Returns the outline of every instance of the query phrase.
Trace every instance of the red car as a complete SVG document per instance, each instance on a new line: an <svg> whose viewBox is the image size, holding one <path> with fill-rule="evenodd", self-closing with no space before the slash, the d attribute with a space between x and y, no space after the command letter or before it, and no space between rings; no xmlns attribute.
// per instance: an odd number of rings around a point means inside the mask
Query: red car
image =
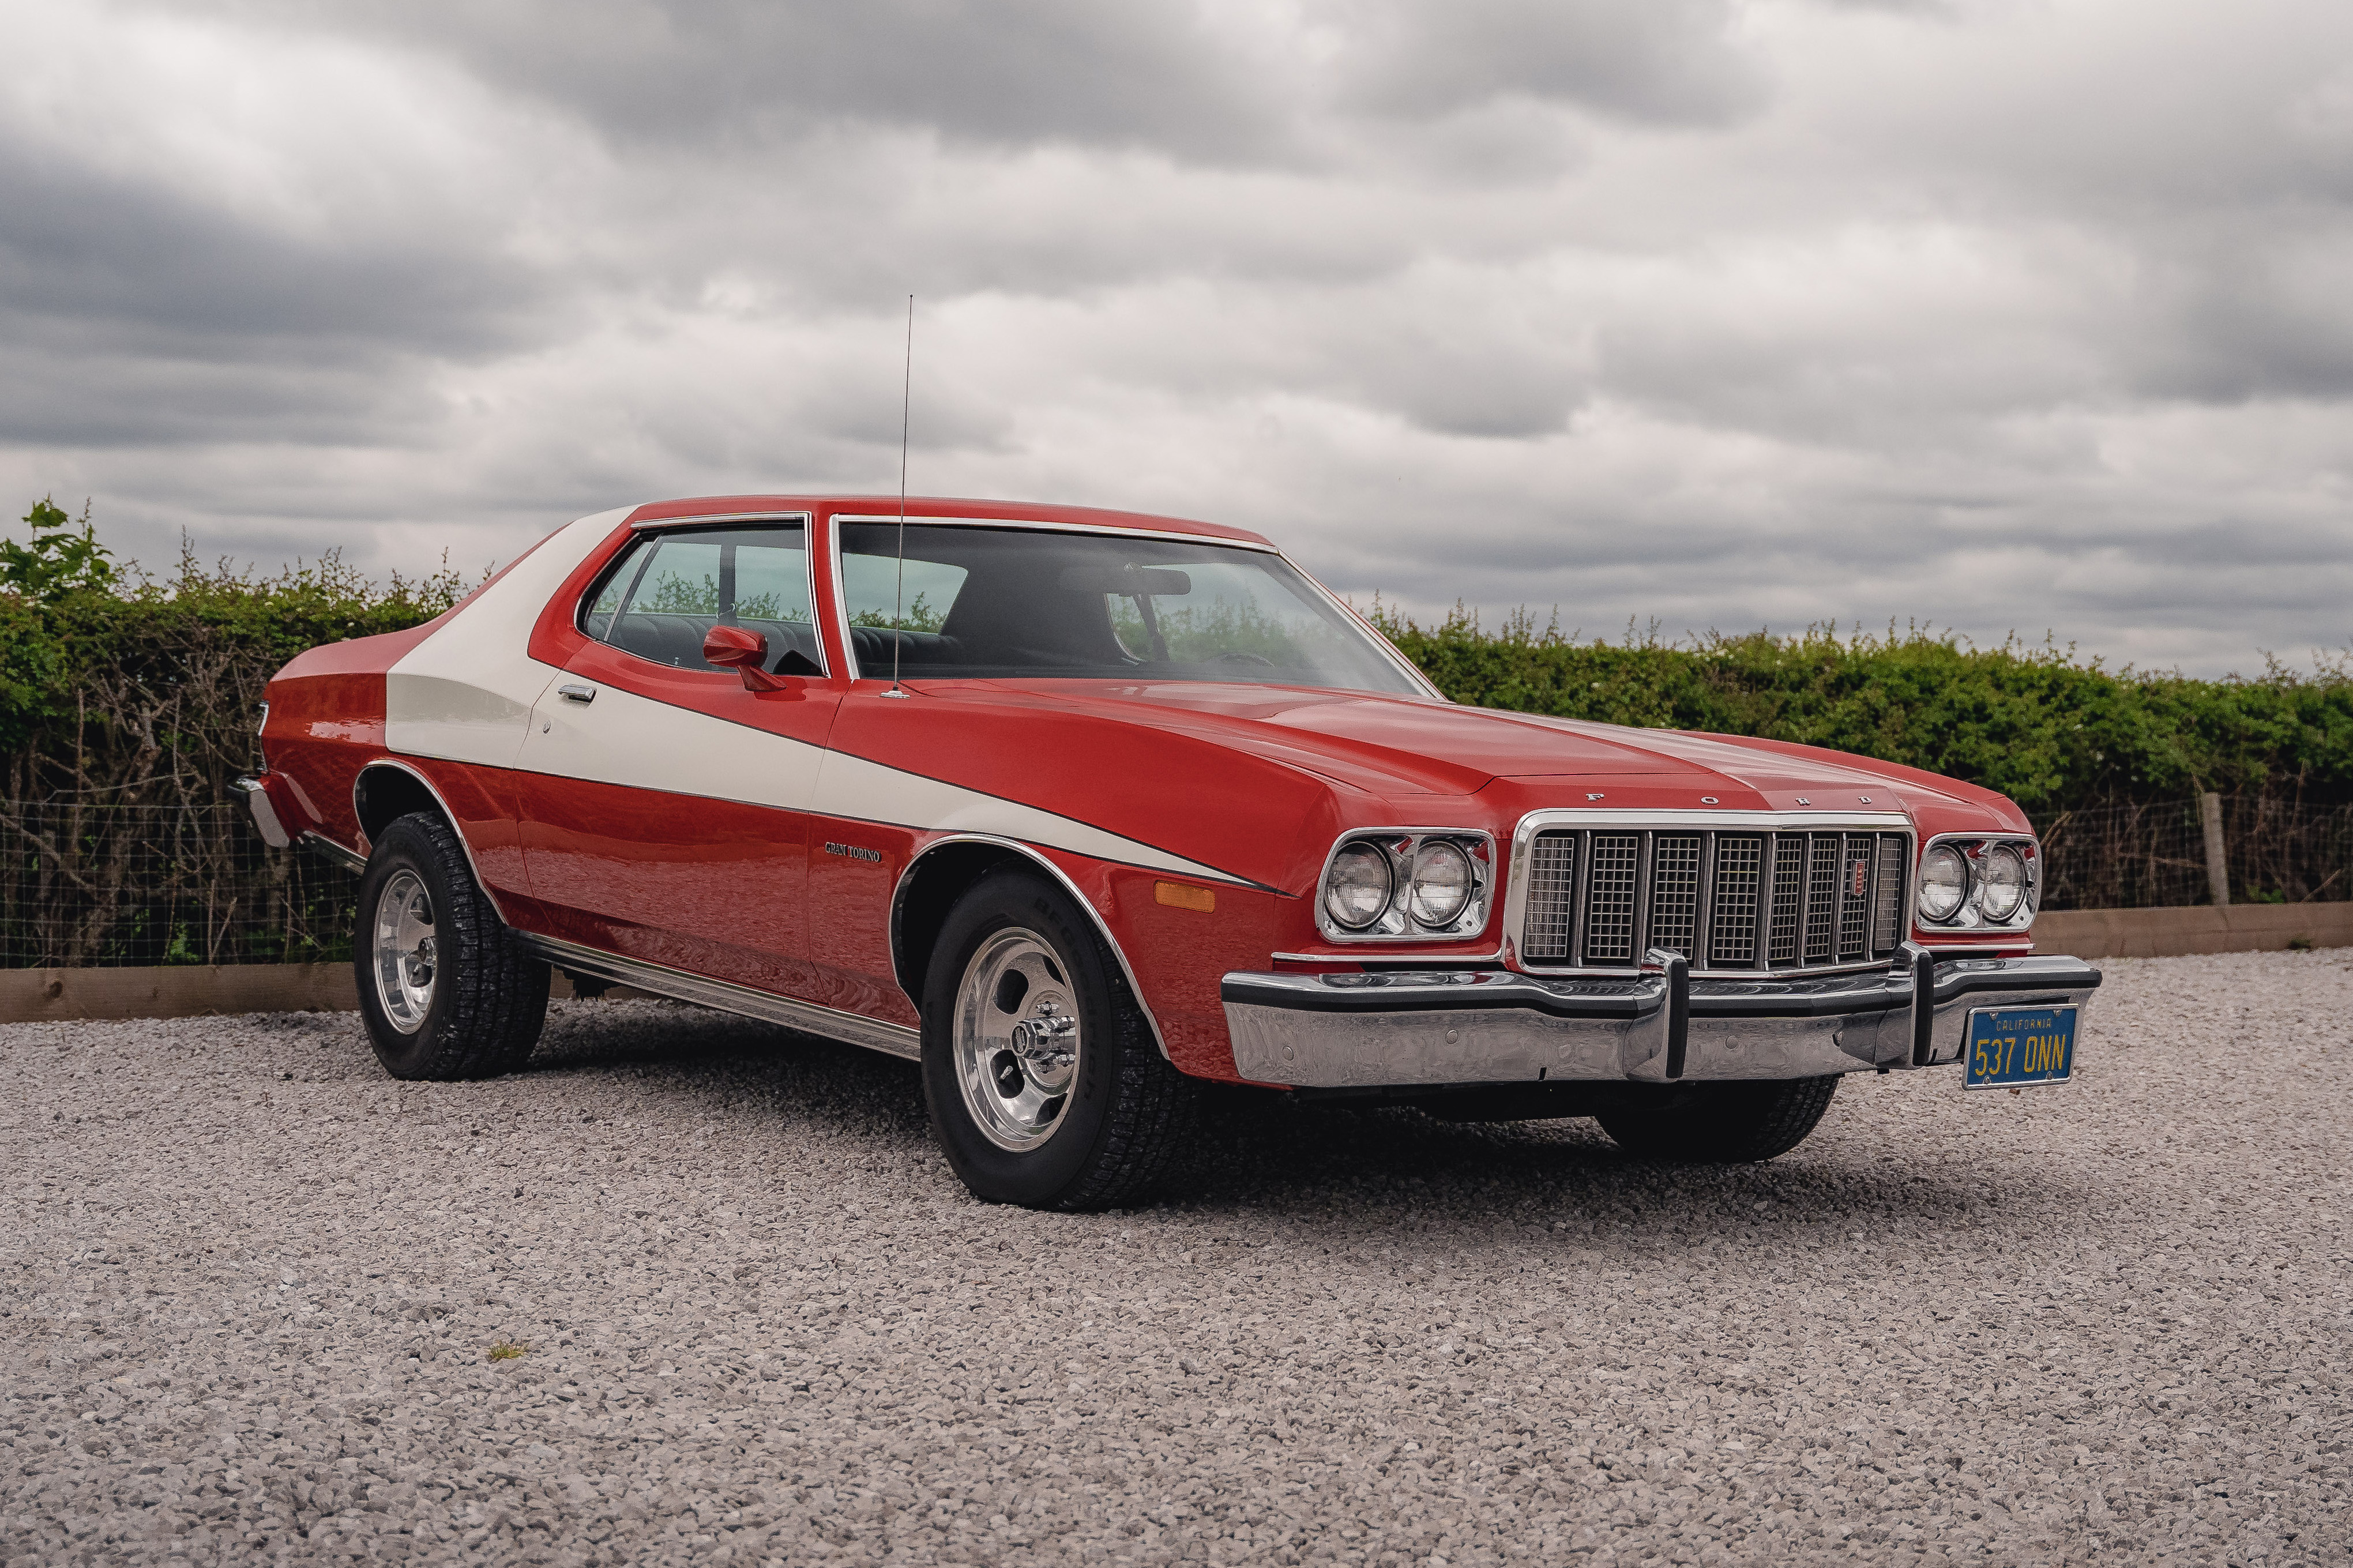
<svg viewBox="0 0 2353 1568"><path fill-rule="evenodd" d="M1812 1130L1842 1075L1964 1063L1970 1088L2064 1081L2096 969L2032 952L2038 847L2018 808L1982 788L1797 744L1587 723L1454 706L1361 618L1255 533L1198 522L1077 508L963 501L893 500L754 496L664 502L585 518L554 532L459 606L421 628L312 648L272 679L261 737L266 771L238 783L272 842L303 839L362 873L354 960L365 1022L385 1068L400 1078L460 1079L517 1068L542 1029L550 969L744 1014L917 1060L941 1144L979 1197L1060 1209L1109 1206L1144 1191L1181 1145L1199 1083L1230 1081L1489 1119L1591 1115L1634 1153L1688 1160L1771 1158Z"/></svg>

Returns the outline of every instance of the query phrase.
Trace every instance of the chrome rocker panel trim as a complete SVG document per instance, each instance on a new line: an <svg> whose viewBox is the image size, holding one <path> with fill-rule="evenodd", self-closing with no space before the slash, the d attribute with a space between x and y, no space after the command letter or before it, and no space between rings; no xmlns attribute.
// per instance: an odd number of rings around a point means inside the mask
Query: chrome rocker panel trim
<svg viewBox="0 0 2353 1568"><path fill-rule="evenodd" d="M340 868L354 874L364 873L368 858L315 830L308 830L301 835L297 842L325 860Z"/></svg>
<svg viewBox="0 0 2353 1568"><path fill-rule="evenodd" d="M559 966L665 997L748 1016L909 1060L921 1059L921 1035L915 1029L756 990L538 934L518 931L514 934L524 949Z"/></svg>
<svg viewBox="0 0 2353 1568"><path fill-rule="evenodd" d="M1653 1082L1788 1079L1951 1064L1963 1055L1968 1009L1991 1003L2084 1005L2103 977L2096 968L2069 956L1943 960L1908 942L1894 967L1865 973L1780 979L1692 978L1680 955L1653 951L1644 973L1610 979L1540 977L1499 970L1324 974L1229 973L1220 985L1238 1072L1248 1080L1306 1089L1584 1080Z"/></svg>

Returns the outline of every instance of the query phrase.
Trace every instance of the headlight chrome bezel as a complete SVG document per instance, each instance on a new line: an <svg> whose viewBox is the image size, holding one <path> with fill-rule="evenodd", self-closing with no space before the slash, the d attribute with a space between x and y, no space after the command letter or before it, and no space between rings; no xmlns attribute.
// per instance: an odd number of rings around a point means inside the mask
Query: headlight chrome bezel
<svg viewBox="0 0 2353 1568"><path fill-rule="evenodd" d="M1363 932L1375 924L1397 901L1397 873L1389 857L1377 845L1360 841L1336 849L1327 865L1319 889L1319 916L1335 928L1348 932ZM1380 878L1378 902L1360 920L1347 921L1334 906L1340 878L1359 864L1377 868Z"/></svg>
<svg viewBox="0 0 2353 1568"><path fill-rule="evenodd" d="M1423 839L1415 848L1407 867L1402 902L1409 918L1424 930L1451 930L1476 895L1479 877L1467 850L1457 841L1435 837ZM1446 889L1432 894L1430 889Z"/></svg>
<svg viewBox="0 0 2353 1568"><path fill-rule="evenodd" d="M1979 931L2021 932L2031 928L2040 906L2042 881L2039 843L2031 835L2013 833L1952 833L1936 835L1923 845L1915 879L1913 914L1916 927L1947 932ZM1941 849L1958 855L1967 878L1959 905L1945 917L1931 916L1925 905L1928 858ZM1983 905L1989 881L1983 872L1989 856L2015 854L2023 869L2022 885L2016 907L2006 919L1992 919Z"/></svg>
<svg viewBox="0 0 2353 1568"><path fill-rule="evenodd" d="M1495 883L1493 835L1482 829L1398 827L1352 829L1335 840L1320 872L1314 895L1317 931L1328 942L1342 943L1457 942L1482 936L1488 923ZM1334 874L1343 855L1362 846L1382 854L1389 873L1389 898L1384 910L1372 920L1352 929L1335 918L1327 901ZM1424 851L1447 848L1459 852L1470 869L1471 890L1453 918L1434 923L1416 917L1412 868Z"/></svg>
<svg viewBox="0 0 2353 1568"><path fill-rule="evenodd" d="M1978 885L1978 911L1990 923L2006 926L2011 922L2025 901L2029 886L2024 857L2014 843L1998 842L1988 847L1975 862L1973 880ZM2008 895L2008 908L2002 908L1997 893ZM2016 867L2015 883L2011 883L2007 868Z"/></svg>
<svg viewBox="0 0 2353 1568"><path fill-rule="evenodd" d="M1923 923L1940 924L1957 918L1969 904L1971 879L1969 863L1964 851L1956 844L1936 844L1923 853L1917 875L1916 913ZM1953 892L1950 906L1940 913L1930 908L1932 893L1940 900L1947 882L1931 879L1931 865L1950 865L1958 873L1958 889Z"/></svg>

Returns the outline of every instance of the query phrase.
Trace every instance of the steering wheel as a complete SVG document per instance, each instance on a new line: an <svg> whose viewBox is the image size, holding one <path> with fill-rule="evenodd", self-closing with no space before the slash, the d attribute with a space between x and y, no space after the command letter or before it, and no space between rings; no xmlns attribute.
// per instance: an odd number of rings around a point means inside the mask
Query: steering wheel
<svg viewBox="0 0 2353 1568"><path fill-rule="evenodd" d="M1229 650L1217 656L1216 662L1253 665L1267 668L1274 668L1271 660L1261 655L1239 650Z"/></svg>

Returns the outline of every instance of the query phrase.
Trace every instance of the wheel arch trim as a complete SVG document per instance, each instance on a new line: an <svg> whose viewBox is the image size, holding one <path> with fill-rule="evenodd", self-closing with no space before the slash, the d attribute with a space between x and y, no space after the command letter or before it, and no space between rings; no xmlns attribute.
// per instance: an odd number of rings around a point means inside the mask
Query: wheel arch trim
<svg viewBox="0 0 2353 1568"><path fill-rule="evenodd" d="M367 858L372 859L375 837L368 832L362 806L363 790L371 773L387 771L406 774L425 789L458 839L476 884L502 922L512 928L513 923L499 900L499 896L483 877L471 845L438 786L418 768L398 758L386 756L371 761L355 774L352 786L353 818L358 826L360 841L367 847Z"/></svg>
<svg viewBox="0 0 2353 1568"><path fill-rule="evenodd" d="M1087 915L1112 953L1164 1060L1170 1060L1166 1037L1133 966L1102 911L1069 874L1030 845L1013 838L981 833L956 833L943 836L923 846L902 869L893 889L890 910L890 938L894 975L921 1016L922 998L907 991L910 963L902 941L905 904L918 869L937 852L962 844L982 845L1007 851L1047 872Z"/></svg>

